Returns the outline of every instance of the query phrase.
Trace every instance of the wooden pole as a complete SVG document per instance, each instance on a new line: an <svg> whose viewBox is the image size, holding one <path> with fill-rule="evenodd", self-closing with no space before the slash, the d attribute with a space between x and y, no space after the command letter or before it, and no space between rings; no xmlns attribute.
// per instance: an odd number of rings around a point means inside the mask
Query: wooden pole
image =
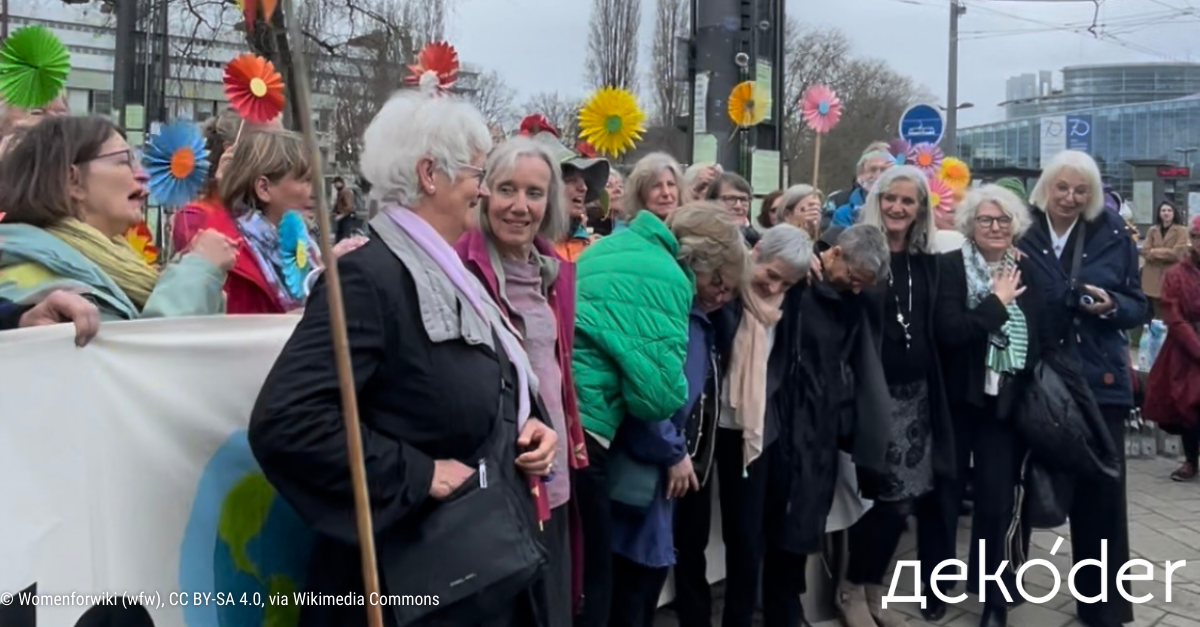
<svg viewBox="0 0 1200 627"><path fill-rule="evenodd" d="M366 478L359 417L346 329L345 314L337 263L332 251L331 222L328 203L324 193L316 193L317 217L321 235L318 243L324 260L333 349L341 393L341 401L346 432L350 471L353 488L365 594L369 600L380 591L369 496ZM315 180L320 184L324 181L321 155L312 122L311 93L306 61L300 53L291 57L295 80L292 92L296 99L295 108L300 114L297 122L305 137L311 156ZM296 14L294 0L285 0L285 18L292 43L303 41ZM369 627L383 627L381 605L368 602L366 609Z"/></svg>
<svg viewBox="0 0 1200 627"><path fill-rule="evenodd" d="M814 154L813 176L811 184L814 189L819 189L818 180L819 166L821 150L821 133L816 133L815 139Z"/></svg>

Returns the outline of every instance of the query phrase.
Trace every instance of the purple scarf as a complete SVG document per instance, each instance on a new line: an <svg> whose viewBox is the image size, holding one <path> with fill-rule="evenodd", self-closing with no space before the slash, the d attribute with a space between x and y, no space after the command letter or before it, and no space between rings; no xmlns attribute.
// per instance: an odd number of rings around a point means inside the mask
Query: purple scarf
<svg viewBox="0 0 1200 627"><path fill-rule="evenodd" d="M483 301L484 297L477 288L477 283L468 278L468 271L455 251L427 222L408 209L397 204L389 204L382 209L400 229L406 233L438 266L456 288L468 301L479 316L490 324L509 358L517 369L519 402L518 411L518 431L522 429L530 414L528 359L518 340L519 334L500 317L503 328L496 328L495 316L490 315Z"/></svg>

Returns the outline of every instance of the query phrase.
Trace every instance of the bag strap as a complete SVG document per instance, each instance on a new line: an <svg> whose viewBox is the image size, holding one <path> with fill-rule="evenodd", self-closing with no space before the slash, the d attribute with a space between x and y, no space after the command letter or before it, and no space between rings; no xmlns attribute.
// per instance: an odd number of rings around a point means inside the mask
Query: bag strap
<svg viewBox="0 0 1200 627"><path fill-rule="evenodd" d="M1081 218L1077 224L1079 231L1072 252L1072 260L1069 275L1070 281L1072 285L1075 283L1080 269L1086 231L1086 222Z"/></svg>
<svg viewBox="0 0 1200 627"><path fill-rule="evenodd" d="M504 402L515 399L515 389L513 392L514 396L510 396L505 393L516 385L508 373L512 370L513 366L505 351L495 330L492 329L493 343L500 368L498 399L491 433L475 452L468 461L477 464L485 460L490 463L497 463L501 461L500 456L505 448L505 437L512 443L516 443L517 435L513 429L509 429L504 418Z"/></svg>

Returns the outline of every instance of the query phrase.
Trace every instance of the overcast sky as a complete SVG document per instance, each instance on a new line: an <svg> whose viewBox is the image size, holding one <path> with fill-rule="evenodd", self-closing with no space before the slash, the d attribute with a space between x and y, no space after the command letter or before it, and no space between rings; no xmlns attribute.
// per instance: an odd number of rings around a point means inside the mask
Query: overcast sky
<svg viewBox="0 0 1200 627"><path fill-rule="evenodd" d="M1097 7L1091 0L966 0L968 10L961 20L959 101L975 103L975 108L960 112L960 127L1001 119L1007 77L1040 70L1054 70L1056 86L1062 81L1057 71L1069 65L1118 62L1200 61L1200 0L1100 0L1099 40L1086 32ZM448 36L465 60L499 72L522 98L538 91L556 91L581 95L585 93L583 74L590 0L461 0L450 22ZM926 85L944 101L947 83L949 0L788 0L787 13L815 26L839 28L848 33L856 54L887 59L894 68ZM643 0L641 66L647 66L655 0Z"/></svg>

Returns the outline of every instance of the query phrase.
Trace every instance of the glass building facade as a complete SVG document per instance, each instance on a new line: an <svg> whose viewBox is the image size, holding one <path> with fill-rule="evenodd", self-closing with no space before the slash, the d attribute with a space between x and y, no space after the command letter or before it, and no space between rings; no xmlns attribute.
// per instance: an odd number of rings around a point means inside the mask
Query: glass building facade
<svg viewBox="0 0 1200 627"><path fill-rule="evenodd" d="M1065 114L1068 124L1073 120L1085 120L1088 127L1085 150L1096 159L1106 183L1127 197L1132 193L1133 173L1128 161L1157 160L1183 165L1183 156L1176 148L1200 148L1200 93L1187 97L1170 100L1078 109ZM1042 117L1031 117L959 129L957 135L958 154L974 169L1026 168L1036 170L1041 168ZM1200 153L1191 154L1192 182L1200 180L1196 175L1200 159Z"/></svg>
<svg viewBox="0 0 1200 627"><path fill-rule="evenodd" d="M1062 70L1063 88L1050 94L1015 100L1005 103L1007 118L1012 119L1069 112L1107 106L1169 100L1200 93L1200 63L1146 63L1142 64L1092 65L1066 67Z"/></svg>

